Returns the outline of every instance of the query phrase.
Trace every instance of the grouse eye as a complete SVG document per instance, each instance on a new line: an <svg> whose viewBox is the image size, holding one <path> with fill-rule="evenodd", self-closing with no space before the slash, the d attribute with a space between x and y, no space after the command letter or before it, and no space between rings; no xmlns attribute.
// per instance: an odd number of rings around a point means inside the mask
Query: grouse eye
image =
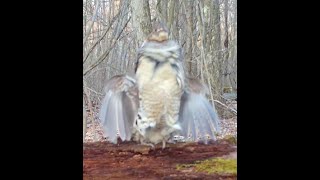
<svg viewBox="0 0 320 180"><path fill-rule="evenodd" d="M141 117L138 113L138 119L141 119Z"/></svg>

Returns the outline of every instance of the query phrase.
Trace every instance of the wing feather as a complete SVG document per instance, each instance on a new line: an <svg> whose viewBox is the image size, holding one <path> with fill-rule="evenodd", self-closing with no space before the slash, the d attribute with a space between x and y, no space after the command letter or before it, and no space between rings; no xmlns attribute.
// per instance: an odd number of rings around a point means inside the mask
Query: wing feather
<svg viewBox="0 0 320 180"><path fill-rule="evenodd" d="M131 139L133 124L136 115L138 103L137 99L137 90L135 87L135 80L131 77L126 76L128 75L119 75L115 76L108 81L105 87L106 94L102 101L101 107L99 115L99 120L101 123L103 128L104 134L110 142L116 143L119 136L123 141Z"/></svg>
<svg viewBox="0 0 320 180"><path fill-rule="evenodd" d="M184 92L182 96L181 101L179 116L179 121L181 125L182 129L182 134L184 137L188 137L188 140L193 141L204 141L206 144L208 139L216 140L216 133L220 132L219 119L215 109L209 102L205 96L205 92L207 91L205 86L199 82L195 82L198 80L188 78L188 83L189 89Z"/></svg>

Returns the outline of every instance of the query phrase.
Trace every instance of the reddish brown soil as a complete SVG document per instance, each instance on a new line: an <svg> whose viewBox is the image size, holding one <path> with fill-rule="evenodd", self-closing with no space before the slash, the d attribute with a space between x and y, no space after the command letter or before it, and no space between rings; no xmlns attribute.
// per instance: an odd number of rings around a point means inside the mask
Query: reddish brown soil
<svg viewBox="0 0 320 180"><path fill-rule="evenodd" d="M177 164L184 164L193 163L199 160L204 160L213 157L220 157L236 151L236 147L226 141L219 141L221 142L212 143L208 145L198 144L194 143L190 144L185 143L173 144L169 144L163 151L159 145L153 150L146 146L139 145L133 142L119 143L121 144L116 145L105 142L88 143L84 144L84 156L83 179L86 180L127 179L220 179L237 179L236 175L209 174L205 173L195 172L194 170L180 171L176 168Z"/></svg>

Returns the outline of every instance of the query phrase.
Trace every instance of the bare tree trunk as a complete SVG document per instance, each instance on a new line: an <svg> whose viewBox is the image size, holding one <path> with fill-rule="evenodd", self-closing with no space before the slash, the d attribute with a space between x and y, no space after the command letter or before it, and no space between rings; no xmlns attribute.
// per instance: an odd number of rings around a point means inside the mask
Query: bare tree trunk
<svg viewBox="0 0 320 180"><path fill-rule="evenodd" d="M222 57L221 48L221 35L220 12L220 5L219 0L215 0L213 4L213 10L214 28L214 47L215 45L214 50L217 54L217 57L220 61Z"/></svg>
<svg viewBox="0 0 320 180"><path fill-rule="evenodd" d="M168 21L168 12L167 14L168 6L168 0L162 0L161 2L162 10L163 20L166 24Z"/></svg>
<svg viewBox="0 0 320 180"><path fill-rule="evenodd" d="M227 50L229 46L228 33L228 0L225 0L225 8L224 12L225 22L225 38L224 45Z"/></svg>
<svg viewBox="0 0 320 180"><path fill-rule="evenodd" d="M86 34L83 40L83 44L84 46L87 42L89 36L91 32L91 30L94 24L94 22L96 18L96 17L99 7L100 2L101 1L97 0L95 2L96 7L95 5L95 9L90 22L86 30Z"/></svg>
<svg viewBox="0 0 320 180"><path fill-rule="evenodd" d="M168 0L157 0L157 4L156 6L158 17L160 21L161 22L165 23L167 26L168 27L169 25L168 20L169 22L168 17ZM170 13L170 10L169 11Z"/></svg>
<svg viewBox="0 0 320 180"><path fill-rule="evenodd" d="M179 42L181 43L180 38L179 40L180 31L180 27L179 29L180 25L179 23L182 19L183 21L183 17L182 17L179 15L182 3L180 0L173 0L174 2L174 7L173 5L174 10L173 11L173 15L172 20L173 18L173 23L171 27L171 38L175 39Z"/></svg>
<svg viewBox="0 0 320 180"><path fill-rule="evenodd" d="M170 0L169 9L169 13L168 20L167 25L168 23L168 29L171 35L172 33L173 35L171 28L173 24L174 20L174 16L175 4L176 0Z"/></svg>
<svg viewBox="0 0 320 180"><path fill-rule="evenodd" d="M83 141L84 141L86 136L87 122L87 116L85 108L85 103L84 105L85 102L84 97L83 95Z"/></svg>
<svg viewBox="0 0 320 180"><path fill-rule="evenodd" d="M141 45L145 38L149 33L151 33L152 28L151 25L151 17L149 4L149 0L131 0L132 14L132 24L134 27L137 39L137 43L136 41L138 47Z"/></svg>
<svg viewBox="0 0 320 180"><path fill-rule="evenodd" d="M211 4L211 8L210 6L211 11L210 16L212 17L213 23L212 43L212 49L210 55L212 59L213 57L212 65L215 78L214 76L215 81L214 86L215 90L215 94L220 94L222 73L221 66L222 68L222 62L221 41L221 30L220 11L220 5L219 0L214 0Z"/></svg>
<svg viewBox="0 0 320 180"><path fill-rule="evenodd" d="M224 69L223 76L223 87L225 87L229 88L230 86L230 81L229 62L229 41L228 24L228 0L225 0L224 5L225 7L224 12L225 24L224 28L225 32L225 38L224 42L225 54L223 68Z"/></svg>
<svg viewBox="0 0 320 180"><path fill-rule="evenodd" d="M207 23L207 33L206 44L208 51L206 52L211 52L212 50L213 35L214 23L213 19L213 15L212 11L214 11L214 10L211 5L212 1L211 1L207 0L209 1L204 1L204 7L206 10L206 12L205 13L208 20Z"/></svg>
<svg viewBox="0 0 320 180"><path fill-rule="evenodd" d="M187 22L187 31L186 36L187 34L186 41L187 45L186 50L186 57L185 59L188 65L188 67L187 67L189 75L193 74L192 73L192 69L193 51L193 44L194 46L193 37L193 20L194 12L193 7L194 1L192 0L186 0L188 1L183 1L186 14Z"/></svg>
<svg viewBox="0 0 320 180"><path fill-rule="evenodd" d="M232 24L233 24L233 40L232 55L231 69L232 75L230 75L230 80L232 88L232 89L236 91L237 89L237 0L233 0L234 4L233 10L234 16Z"/></svg>

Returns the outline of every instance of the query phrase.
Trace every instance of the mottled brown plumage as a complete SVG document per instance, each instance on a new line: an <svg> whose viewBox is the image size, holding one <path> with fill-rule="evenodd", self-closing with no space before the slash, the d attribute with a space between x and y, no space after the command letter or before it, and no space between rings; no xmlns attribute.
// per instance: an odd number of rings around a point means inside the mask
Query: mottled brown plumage
<svg viewBox="0 0 320 180"><path fill-rule="evenodd" d="M103 124L105 134L111 142L115 142L118 136L123 140L127 140L132 139L143 144L148 144L152 146L161 142L164 148L166 143L176 135L182 135L187 140L195 141L211 139L215 139L215 133L219 130L218 117L215 111L206 98L205 95L208 91L207 87L196 79L185 77L181 47L174 41L168 39L168 32L164 26L158 26L149 36L138 51L137 58L135 76L131 77L124 75L116 76L110 79L106 86L106 96L102 103L100 115L100 119ZM119 134L111 134L115 132Z"/></svg>
<svg viewBox="0 0 320 180"><path fill-rule="evenodd" d="M156 22L158 23L155 23L152 33L147 37L147 41L152 42L152 41L159 42L163 42L168 40L169 38L169 33L167 28L162 23Z"/></svg>

